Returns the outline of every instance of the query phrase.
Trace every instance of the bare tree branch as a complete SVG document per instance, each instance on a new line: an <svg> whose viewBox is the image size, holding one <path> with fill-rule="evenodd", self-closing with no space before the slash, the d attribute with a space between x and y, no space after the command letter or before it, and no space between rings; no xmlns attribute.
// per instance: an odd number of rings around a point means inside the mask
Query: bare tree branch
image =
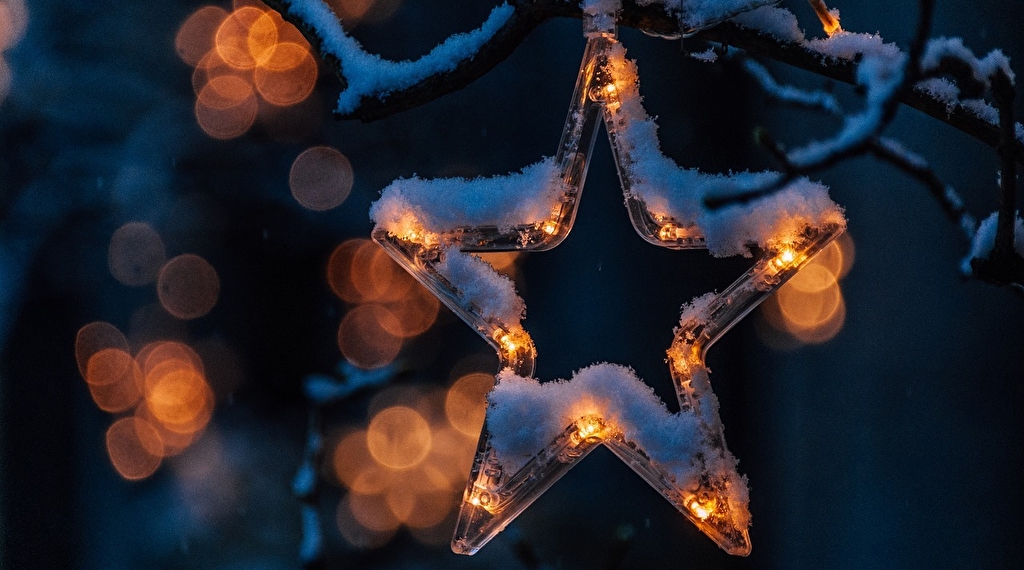
<svg viewBox="0 0 1024 570"><path fill-rule="evenodd" d="M514 15L474 56L463 61L451 71L435 74L410 87L394 91L381 97L365 98L357 109L337 118L373 121L427 103L446 94L463 88L488 72L510 55L529 33L542 23L558 17L582 18L582 11L577 0L508 0L514 8ZM696 34L695 38L727 45L845 83L855 84L856 64L853 60L824 57L806 45L787 41L727 21ZM909 89L900 94L899 101L954 127L994 148L999 145L999 128L963 106L949 107L948 103L928 93ZM623 8L619 15L618 24L663 36L678 36L680 32L677 15L668 13L659 5L640 6L635 0L623 0ZM265 0L268 5L280 12L284 18L296 25L320 52L326 64L338 78L343 89L348 85L344 75L344 63L323 49L323 41L314 28L291 11L292 0ZM1015 160L1024 165L1024 143L1014 140L1013 147Z"/></svg>
<svg viewBox="0 0 1024 570"><path fill-rule="evenodd" d="M986 260L977 258L971 260L971 266L977 278L999 284L1015 284L1019 287L1024 286L1024 258L1014 250L1015 226L1017 214L1016 202L1017 166L1013 151L1015 140L1014 106L1015 90L1009 77L1000 69L991 80L991 90L999 112L1000 128L1000 143L997 149L1000 159L1000 173L999 206L994 247Z"/></svg>
<svg viewBox="0 0 1024 570"><path fill-rule="evenodd" d="M973 239L977 228L977 222L967 209L963 201L953 188L942 181L931 167L920 157L909 152L896 142L890 139L881 138L872 142L870 150L873 155L910 175L925 185L929 191L942 208L947 217L961 229L961 233L968 244Z"/></svg>

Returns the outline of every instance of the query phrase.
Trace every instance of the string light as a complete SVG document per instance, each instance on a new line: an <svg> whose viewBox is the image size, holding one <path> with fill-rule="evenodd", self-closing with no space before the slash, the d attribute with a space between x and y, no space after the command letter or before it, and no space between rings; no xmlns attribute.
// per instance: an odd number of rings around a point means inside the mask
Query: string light
<svg viewBox="0 0 1024 570"><path fill-rule="evenodd" d="M696 477L680 478L671 466L653 460L637 437L627 437L611 411L595 406L579 416L522 466L513 469L501 461L492 443L497 426L484 424L451 545L455 552L473 555L596 446L604 444L727 553L746 556L751 550L746 482L735 470L736 461L727 448L704 357L709 347L784 283L846 228L839 214L831 218L804 223L792 218L787 229L764 248L755 265L721 293L704 295L685 307L666 357L679 402L680 415L694 426L699 453L681 450L679 460L695 467ZM496 349L503 374L532 377L536 352L530 335L509 317L481 307L472 289L477 286L441 269L457 251L540 251L557 246L571 228L598 129L603 121L612 147L631 222L638 233L650 243L670 249L705 248L709 243L697 222L678 219L665 210L648 205L631 173L636 160L628 129L639 122L633 110L639 105L636 73L616 38L613 13L589 13L592 3L585 3L584 32L587 43L554 165L557 183L551 219L504 228L485 224L443 228L427 238L433 228L409 209L397 213L397 223L374 228L373 239Z"/></svg>

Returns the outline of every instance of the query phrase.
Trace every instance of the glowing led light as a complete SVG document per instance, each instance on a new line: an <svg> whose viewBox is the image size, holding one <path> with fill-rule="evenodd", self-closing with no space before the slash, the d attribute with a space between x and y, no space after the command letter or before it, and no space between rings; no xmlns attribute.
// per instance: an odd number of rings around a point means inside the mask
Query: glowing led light
<svg viewBox="0 0 1024 570"><path fill-rule="evenodd" d="M775 261L776 266L780 267L784 267L788 265L792 264L795 259L796 255L792 249L787 247L780 252L776 258Z"/></svg>
<svg viewBox="0 0 1024 570"><path fill-rule="evenodd" d="M690 502L689 507L694 514L698 518L702 520L706 520L710 516L711 512L703 506L695 499Z"/></svg>
<svg viewBox="0 0 1024 570"><path fill-rule="evenodd" d="M836 33L843 31L840 25L839 18L830 11L823 0L808 0L822 24L825 33L830 37Z"/></svg>

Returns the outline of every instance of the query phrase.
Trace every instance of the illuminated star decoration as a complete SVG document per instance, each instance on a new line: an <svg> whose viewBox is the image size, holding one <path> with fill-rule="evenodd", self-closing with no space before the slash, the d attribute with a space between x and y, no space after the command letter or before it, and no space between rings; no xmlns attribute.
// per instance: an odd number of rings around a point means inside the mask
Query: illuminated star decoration
<svg viewBox="0 0 1024 570"><path fill-rule="evenodd" d="M771 183L782 175L770 172L711 175L680 167L660 152L655 124L641 105L636 67L616 38L613 13L585 11L584 28L587 43L558 152L514 175L484 179L397 180L385 189L370 211L377 225L372 236L397 261L497 350L500 366L452 542L454 552L473 555L596 446L603 443L726 552L741 556L751 552L747 481L737 473L735 457L728 451L704 356L709 347L845 229L845 219L822 185L802 178L755 202L708 211L701 202L711 192L721 195ZM707 248L714 256L748 254L753 246L761 253L753 267L721 293L708 293L685 305L667 359L681 409L675 415L626 367L602 363L580 370L570 381L541 384L532 378L536 349L521 321L525 308L511 282L469 251L542 251L559 245L571 228L601 119L610 139L632 225L647 242L671 249Z"/></svg>

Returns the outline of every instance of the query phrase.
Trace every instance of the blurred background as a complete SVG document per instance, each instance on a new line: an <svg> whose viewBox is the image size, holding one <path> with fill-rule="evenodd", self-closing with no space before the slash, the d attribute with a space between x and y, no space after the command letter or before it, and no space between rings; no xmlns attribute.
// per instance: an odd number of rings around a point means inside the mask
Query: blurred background
<svg viewBox="0 0 1024 570"><path fill-rule="evenodd" d="M870 159L850 160L822 176L849 217L849 236L716 345L708 355L729 445L750 481L753 553L748 559L729 558L607 450L597 449L475 557L454 556L447 545L497 360L486 344L369 243L368 206L395 177L485 176L512 172L554 153L584 45L578 20L551 21L534 32L507 61L464 90L376 123L335 122L330 115L339 85L296 32L256 2L0 0L0 565L5 568L296 568L319 534L326 568L809 568L1008 567L1021 559L1024 321L1022 300L1007 290L961 278L958 265L969 248L920 184ZM732 282L751 261L653 249L630 229L608 145L599 139L575 229L565 244L548 253L489 258L515 280L528 308L525 324L538 346L538 378L564 378L594 361L629 364L676 410L664 358L681 303ZM760 126L791 146L835 130L836 120L771 104L734 59L704 64L685 56L708 46L660 39L624 28L619 35L639 66L646 107L660 122L662 148L682 164L713 172L773 167L752 136ZM472 0L330 0L366 49L392 59L417 58L447 36L479 26L494 5ZM906 107L889 133L926 157L980 219L996 209L997 160L990 148ZM939 1L934 36L956 35L978 54L1002 47L1022 73L1024 6L1017 2L980 0L970 5ZM862 0L837 4L846 30L874 32L905 47L914 27L917 3ZM859 107L852 89L770 63L778 79L831 90L853 111ZM823 35L813 13L802 0L784 0L811 36ZM319 462L308 461L310 435L324 444Z"/></svg>

